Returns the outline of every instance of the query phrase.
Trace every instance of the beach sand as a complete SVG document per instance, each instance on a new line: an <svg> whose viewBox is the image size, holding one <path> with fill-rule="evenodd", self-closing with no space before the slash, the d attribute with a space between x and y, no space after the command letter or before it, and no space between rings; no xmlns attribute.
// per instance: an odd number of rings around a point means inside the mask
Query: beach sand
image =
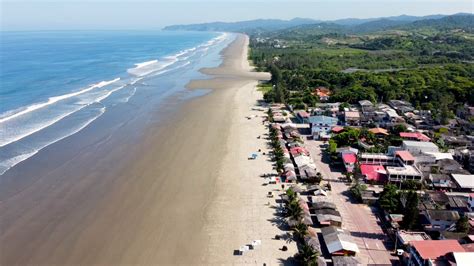
<svg viewBox="0 0 474 266"><path fill-rule="evenodd" d="M265 205L267 192L278 187L262 186L263 181L259 174L272 172L271 163L263 155L250 162L246 157L260 148L266 150L264 140L256 137L265 133L261 118L246 119L248 115L263 115L263 112L250 110L262 96L255 88L258 79L268 79L269 75L264 73L251 73L247 60L247 36L239 35L236 40L223 51L223 63L219 68L202 70L212 78L190 82L189 88L209 88L214 90L208 95L190 100L177 113L171 114L157 125L148 128L139 142L99 151L93 149L95 144L77 150L72 160L54 166L54 146L36 158L48 171L36 171L34 167L22 172L18 170L4 176L0 199L1 226L0 239L0 265L112 265L217 264L278 263L277 257L285 258L294 254L295 249L285 252L277 250L284 242L270 239L281 232L271 220L275 209ZM255 239L262 239L262 246L242 256L233 256L233 250ZM114 143L113 137L102 141Z"/></svg>

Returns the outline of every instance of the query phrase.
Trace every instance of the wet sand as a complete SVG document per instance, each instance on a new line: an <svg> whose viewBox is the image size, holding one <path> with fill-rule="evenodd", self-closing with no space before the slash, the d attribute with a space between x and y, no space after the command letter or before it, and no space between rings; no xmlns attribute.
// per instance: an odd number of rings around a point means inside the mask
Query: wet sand
<svg viewBox="0 0 474 266"><path fill-rule="evenodd" d="M237 111L250 102L240 103L244 90L255 91L256 80L269 77L261 73L250 73L246 60L246 36L240 36L222 52L224 62L219 68L202 70L213 75L212 79L190 82L189 88L213 88L211 94L188 101L177 113L170 112L166 119L146 129L138 143L121 144L119 137L106 137L86 147L77 147L71 142L54 145L35 158L36 165L11 172L1 177L0 202L1 223L0 242L0 265L133 265L180 264L207 264L213 261L209 253L210 245L214 247L216 231L212 234L209 230L229 214L217 200L223 197L222 181L229 166L229 159L232 153L231 132ZM56 149L69 149L73 159L63 159ZM95 134L86 130L82 135ZM233 247L221 247L225 252ZM236 173L245 169L233 168Z"/></svg>

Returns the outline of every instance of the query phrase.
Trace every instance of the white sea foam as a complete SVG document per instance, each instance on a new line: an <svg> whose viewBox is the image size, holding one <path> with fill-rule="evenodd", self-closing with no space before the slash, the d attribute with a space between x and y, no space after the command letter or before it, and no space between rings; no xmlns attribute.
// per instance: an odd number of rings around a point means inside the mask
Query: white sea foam
<svg viewBox="0 0 474 266"><path fill-rule="evenodd" d="M1 147L20 140L37 132L45 129L73 114L94 103L100 103L106 99L111 95L129 85L133 85L142 80L148 76L157 76L186 66L191 63L188 59L197 54L205 54L210 47L219 43L227 39L227 34L225 33L195 47L183 50L173 55L167 56L158 60L151 60L135 64L135 67L127 70L133 77L125 84L116 88L109 89L97 90L120 80L120 78L108 81L103 81L78 91L58 96L51 97L45 102L36 103L19 109L8 111L0 115L0 132L2 136L0 143ZM0 162L0 175L18 163L34 155L43 148L72 135L80 131L102 115L106 110L105 106L100 109L100 113L89 119L83 123L78 124L72 128L69 128L66 134L59 135L43 143L38 144L30 150L26 150L22 153ZM118 102L128 102L137 91L137 87L133 87L127 95L123 98L118 100ZM43 117L42 114L46 115L44 121L36 121L33 117ZM51 106L51 108L45 108L62 101L65 101L64 104ZM184 62L172 67L170 67L178 62ZM36 112L32 115L24 116L33 112ZM12 136L7 136L9 130ZM17 124L21 126L16 128ZM39 110L41 114L37 114Z"/></svg>
<svg viewBox="0 0 474 266"><path fill-rule="evenodd" d="M37 103L29 106L19 111L9 115L0 118L0 124L4 122L31 112L45 107L60 101L88 92L95 89L104 87L120 80L120 78L116 78L116 79L108 81L102 81L87 88L79 91L49 98L48 101L41 103Z"/></svg>
<svg viewBox="0 0 474 266"><path fill-rule="evenodd" d="M70 129L69 133L57 137L51 140L46 143L41 144L36 147L32 148L32 150L0 162L0 175L1 175L17 164L29 158L37 153L44 148L68 137L75 134L83 129L98 118L105 112L106 108L104 107L98 109L99 112L94 116L80 124L77 124L76 127Z"/></svg>

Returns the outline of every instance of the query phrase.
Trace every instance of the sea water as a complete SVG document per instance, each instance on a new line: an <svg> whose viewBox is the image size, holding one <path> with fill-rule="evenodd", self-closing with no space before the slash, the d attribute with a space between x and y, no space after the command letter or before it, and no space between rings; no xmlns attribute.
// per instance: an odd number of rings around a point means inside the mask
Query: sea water
<svg viewBox="0 0 474 266"><path fill-rule="evenodd" d="M178 82L168 82L181 77L189 77L191 73L198 73L199 68L214 66L216 56L232 39L232 34L200 32L123 31L53 31L49 32L0 32L0 176L12 167L34 155L44 148L81 131L100 117L112 106L120 104L127 104L136 93L143 89L160 89L158 95L166 95L184 89L184 85L189 81L184 78ZM156 86L146 87L148 82Z"/></svg>

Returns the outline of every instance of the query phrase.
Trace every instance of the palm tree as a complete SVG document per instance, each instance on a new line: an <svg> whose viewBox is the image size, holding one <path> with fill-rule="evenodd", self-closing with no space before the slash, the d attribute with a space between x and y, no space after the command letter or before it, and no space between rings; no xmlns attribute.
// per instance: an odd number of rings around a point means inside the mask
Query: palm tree
<svg viewBox="0 0 474 266"><path fill-rule="evenodd" d="M297 199L297 195L295 191L291 187L286 190L286 194L288 198L288 202L291 202L296 200Z"/></svg>
<svg viewBox="0 0 474 266"><path fill-rule="evenodd" d="M308 227L306 224L302 223L298 223L297 225L292 228L292 229L294 233L295 238L300 240L303 241L304 239L308 234Z"/></svg>
<svg viewBox="0 0 474 266"><path fill-rule="evenodd" d="M295 259L303 265L314 266L318 265L317 260L318 256L318 252L316 251L310 246L305 243L304 243L299 250L299 252L295 255Z"/></svg>
<svg viewBox="0 0 474 266"><path fill-rule="evenodd" d="M297 200L296 200L289 202L289 204L287 206L287 216L295 221L300 221L302 217L303 213L303 210L299 204Z"/></svg>

